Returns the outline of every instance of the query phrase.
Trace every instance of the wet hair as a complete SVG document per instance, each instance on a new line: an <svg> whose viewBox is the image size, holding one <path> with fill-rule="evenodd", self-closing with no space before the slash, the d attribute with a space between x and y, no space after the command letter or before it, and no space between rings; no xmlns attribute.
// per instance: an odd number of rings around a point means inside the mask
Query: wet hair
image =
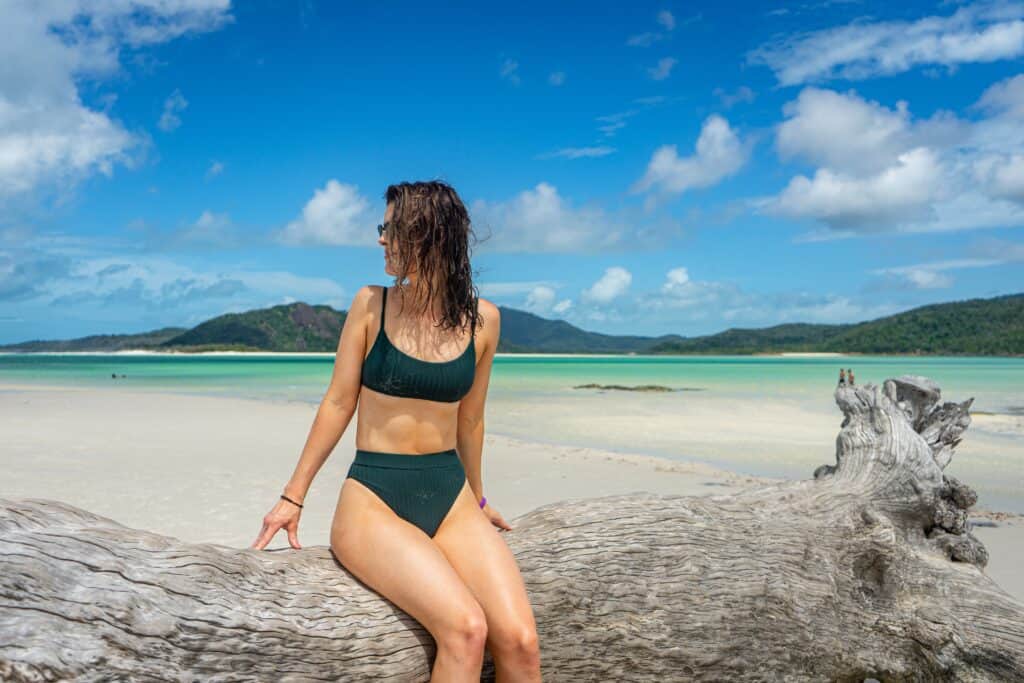
<svg viewBox="0 0 1024 683"><path fill-rule="evenodd" d="M465 328L467 322L474 331L478 323L477 307L478 293L473 281L470 259L472 249L470 239L476 240L468 212L455 190L443 181L404 182L388 186L384 194L385 203L395 205L385 235L395 257L392 262L397 271L394 284L401 285L412 270L418 274L410 298L421 303L419 314L426 312L437 296L441 298L442 319L437 324L443 329Z"/></svg>

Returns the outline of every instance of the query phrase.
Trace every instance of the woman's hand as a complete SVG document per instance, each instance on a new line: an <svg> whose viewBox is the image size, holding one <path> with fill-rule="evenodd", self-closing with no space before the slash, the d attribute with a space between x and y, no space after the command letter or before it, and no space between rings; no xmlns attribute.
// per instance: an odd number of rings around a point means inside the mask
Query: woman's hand
<svg viewBox="0 0 1024 683"><path fill-rule="evenodd" d="M486 503L482 510L494 526L498 527L499 531L507 530L511 530L512 528L504 519L501 514L488 503Z"/></svg>
<svg viewBox="0 0 1024 683"><path fill-rule="evenodd" d="M279 529L283 528L287 530L288 539L292 548L301 549L297 536L298 525L301 514L301 508L291 502L281 499L263 519L263 525L259 535L251 547L262 550L273 538Z"/></svg>

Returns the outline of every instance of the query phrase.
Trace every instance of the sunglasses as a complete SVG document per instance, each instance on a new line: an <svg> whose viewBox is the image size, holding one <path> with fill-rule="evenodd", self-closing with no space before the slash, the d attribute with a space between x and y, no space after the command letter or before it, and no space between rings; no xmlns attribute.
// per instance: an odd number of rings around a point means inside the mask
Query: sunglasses
<svg viewBox="0 0 1024 683"><path fill-rule="evenodd" d="M385 230L389 229L390 225L390 221L377 225L378 237L382 236Z"/></svg>

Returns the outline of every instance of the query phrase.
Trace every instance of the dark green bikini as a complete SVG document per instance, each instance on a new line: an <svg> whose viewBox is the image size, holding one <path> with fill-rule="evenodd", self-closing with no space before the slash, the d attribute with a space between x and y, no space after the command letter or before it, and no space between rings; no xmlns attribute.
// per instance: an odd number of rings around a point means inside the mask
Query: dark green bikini
<svg viewBox="0 0 1024 683"><path fill-rule="evenodd" d="M358 481L374 492L397 514L433 537L461 490L466 479L465 471L456 451L452 449L424 454L391 453L358 449L347 476ZM440 362L426 361L409 356L392 345L384 329L387 290L383 289L380 329L362 367L362 384L375 391L388 395L442 402L458 402L470 391L475 377L475 329L466 350L456 359Z"/></svg>

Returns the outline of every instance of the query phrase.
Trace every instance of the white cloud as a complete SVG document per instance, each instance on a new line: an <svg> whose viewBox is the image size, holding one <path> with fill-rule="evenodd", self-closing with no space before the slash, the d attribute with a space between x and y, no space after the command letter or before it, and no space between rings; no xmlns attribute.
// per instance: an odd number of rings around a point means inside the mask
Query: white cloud
<svg viewBox="0 0 1024 683"><path fill-rule="evenodd" d="M1001 264L1016 260L1024 260L1024 253L1020 258L1014 259L1012 252L1000 258L963 258L902 266L874 269L870 272L883 277L883 282L888 279L895 279L897 284L918 289L928 289L947 288L953 285L953 279L945 271L973 268L983 268Z"/></svg>
<svg viewBox="0 0 1024 683"><path fill-rule="evenodd" d="M584 290L581 295L582 299L586 302L592 302L600 304L606 304L626 293L632 281L632 274L624 268L618 266L614 266L606 269L602 276L590 287Z"/></svg>
<svg viewBox="0 0 1024 683"><path fill-rule="evenodd" d="M377 234L372 230L369 201L360 194L357 187L330 179L322 189L318 189L304 207L301 216L289 223L275 236L280 242L294 246L317 245L339 245L370 246L376 244Z"/></svg>
<svg viewBox="0 0 1024 683"><path fill-rule="evenodd" d="M654 80L663 80L669 77L673 68L677 63L678 59L671 57L660 58L656 66L648 68L647 72L649 77Z"/></svg>
<svg viewBox="0 0 1024 683"><path fill-rule="evenodd" d="M170 132L177 129L182 123L179 114L187 108L188 102L177 88L165 101L162 114L158 122L158 127L165 132Z"/></svg>
<svg viewBox="0 0 1024 683"><path fill-rule="evenodd" d="M674 15L669 10L662 10L657 15L656 19L659 24L663 26L666 30L670 31L674 30L676 23Z"/></svg>
<svg viewBox="0 0 1024 683"><path fill-rule="evenodd" d="M204 244L214 246L228 247L237 245L238 236L233 232L231 218L225 213L216 213L209 210L204 210L197 220L182 231L176 236L178 241L187 244Z"/></svg>
<svg viewBox="0 0 1024 683"><path fill-rule="evenodd" d="M696 281L691 278L686 267L677 267L667 271L664 281L658 291L643 295L637 300L638 309L655 311L685 309L698 317L707 317L732 307L745 306L751 299L734 286L728 283L709 281Z"/></svg>
<svg viewBox="0 0 1024 683"><path fill-rule="evenodd" d="M677 194L690 189L710 186L739 171L745 163L749 154L749 145L744 145L723 117L713 113L704 120L695 148L695 155L680 159L675 145L665 145L657 149L652 156L644 176L631 187L634 193L643 192L656 188L667 194Z"/></svg>
<svg viewBox="0 0 1024 683"><path fill-rule="evenodd" d="M564 84L566 80L566 76L565 72L557 71L558 72L553 72L549 75L548 80L549 84L555 86L560 86Z"/></svg>
<svg viewBox="0 0 1024 683"><path fill-rule="evenodd" d="M556 294L554 289L545 285L541 285L533 288L528 294L524 306L526 309L536 313L545 313L550 309L554 302Z"/></svg>
<svg viewBox="0 0 1024 683"><path fill-rule="evenodd" d="M918 146L945 146L963 139L970 127L949 112L939 111L929 119L912 123L906 100L898 100L893 110L875 101L865 100L852 91L844 93L812 87L801 89L796 99L785 104L782 109L787 119L777 126L776 145L780 157L785 161L799 156L809 162L853 173L875 173L895 165L899 156Z"/></svg>
<svg viewBox="0 0 1024 683"><path fill-rule="evenodd" d="M573 303L571 299L564 299L555 304L552 308L552 313L559 315L563 315L569 311L572 307Z"/></svg>
<svg viewBox="0 0 1024 683"><path fill-rule="evenodd" d="M833 78L855 80L900 73L920 65L938 64L953 69L960 64L1013 59L1024 55L1024 6L1019 3L977 2L959 8L950 16L928 16L912 21L855 21L845 26L796 34L757 48L746 55L749 62L769 66L781 85L793 85Z"/></svg>
<svg viewBox="0 0 1024 683"><path fill-rule="evenodd" d="M866 231L883 231L894 222L923 222L932 218L931 205L941 185L942 173L937 155L926 147L918 147L899 156L895 165L869 177L858 177L837 173L825 168L818 169L812 180L801 175L793 178L774 203L771 210L794 218L813 218L824 222L833 228L860 228Z"/></svg>
<svg viewBox="0 0 1024 683"><path fill-rule="evenodd" d="M482 295L493 298L528 295L533 290L540 287L546 287L550 288L558 285L545 281L500 281L496 282L478 282L477 285Z"/></svg>
<svg viewBox="0 0 1024 683"><path fill-rule="evenodd" d="M601 208L573 207L560 195L555 187L542 181L533 189L523 191L510 200L503 202L489 202L481 199L473 202L471 210L475 231L481 239L481 248L512 252L568 252L598 250L617 244L623 236L623 230Z"/></svg>
<svg viewBox="0 0 1024 683"><path fill-rule="evenodd" d="M287 295L299 300L342 307L348 304L345 290L331 279L299 276L285 271L265 271L229 268L198 270L163 257L128 253L121 255L98 254L94 245L81 254L79 249L44 250L31 248L0 252L0 295L6 303L25 302L26 311L46 311L46 315L54 315L54 309L71 318L84 320L100 315L106 320L117 318L141 330L146 324L161 326L176 318L203 319L231 310L247 310ZM3 265L8 260L23 266L18 272L5 276ZM37 318L29 312L26 317Z"/></svg>
<svg viewBox="0 0 1024 683"><path fill-rule="evenodd" d="M131 152L141 145L145 137L127 129L107 112L83 103L78 83L87 80L99 81L118 72L121 46L138 47L166 42L183 34L215 30L230 20L228 0L144 0L101 3L70 0L65 2L5 3L3 10L4 37L0 44L0 102L0 200L44 189L64 189L95 173L110 175L115 165L131 163ZM99 97L99 101L111 103L110 97Z"/></svg>
<svg viewBox="0 0 1024 683"><path fill-rule="evenodd" d="M585 158L593 158L606 156L614 152L615 148L608 146L591 146L587 147L576 147L564 148L551 152L538 155L537 159L560 158L572 159Z"/></svg>
<svg viewBox="0 0 1024 683"><path fill-rule="evenodd" d="M753 210L823 223L827 230L814 230L800 241L847 238L869 232L932 232L1024 225L1024 79L1017 77L991 85L971 108L990 114L972 123L942 110L923 120L912 120L907 102L899 100L893 109L864 99L852 91L841 93L808 87L783 108L789 118L778 126L776 143L781 159L798 158L819 166L811 178L797 174L778 196L751 200Z"/></svg>

